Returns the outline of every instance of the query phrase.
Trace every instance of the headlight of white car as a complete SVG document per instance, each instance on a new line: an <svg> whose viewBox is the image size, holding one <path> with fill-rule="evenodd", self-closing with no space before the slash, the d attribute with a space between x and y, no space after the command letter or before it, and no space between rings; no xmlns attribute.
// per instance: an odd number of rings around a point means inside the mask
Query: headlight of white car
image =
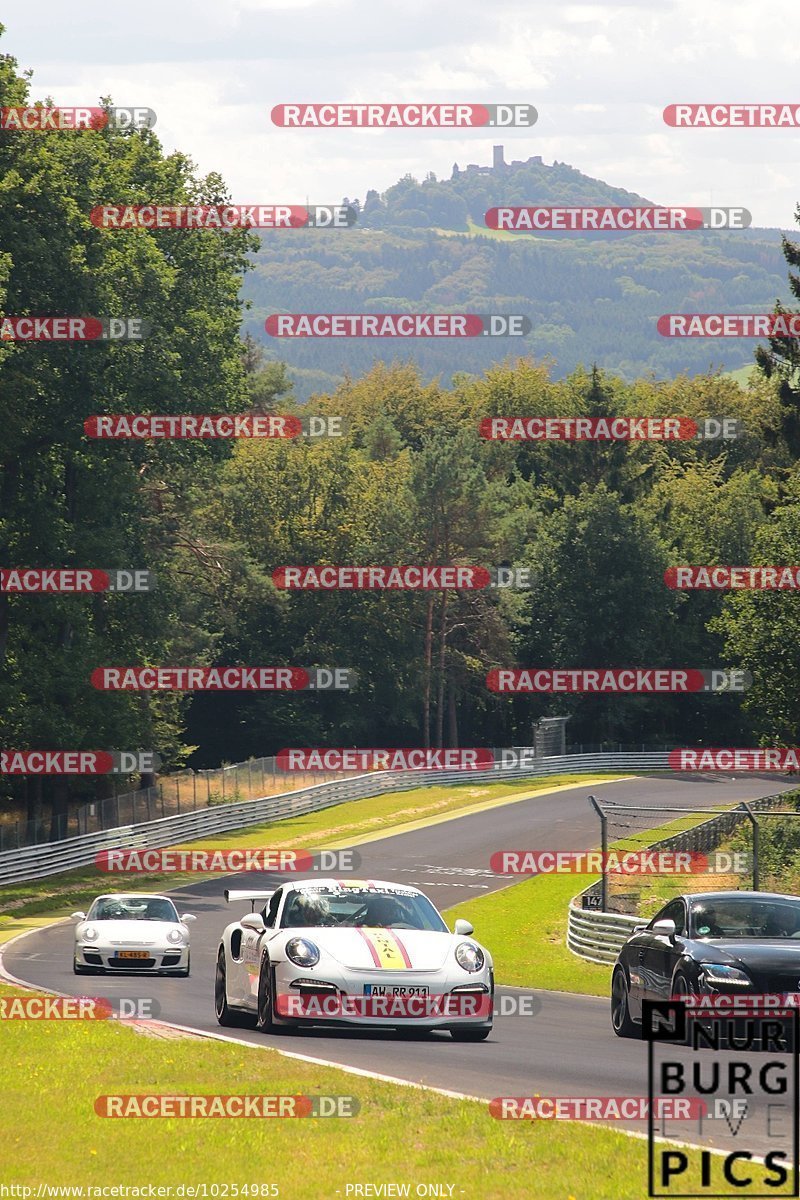
<svg viewBox="0 0 800 1200"><path fill-rule="evenodd" d="M177 929L172 929L167 934L167 940L172 943L179 943L183 941L183 935L181 931Z"/></svg>
<svg viewBox="0 0 800 1200"><path fill-rule="evenodd" d="M87 926L81 935L84 940L93 941L98 938L98 930L91 926Z"/></svg>
<svg viewBox="0 0 800 1200"><path fill-rule="evenodd" d="M311 967L318 963L320 956L319 948L312 942L306 939L298 937L289 940L286 945L285 952L290 961L301 967Z"/></svg>
<svg viewBox="0 0 800 1200"><path fill-rule="evenodd" d="M466 971L470 973L474 973L479 971L483 968L485 961L485 956L480 948L471 943L463 942L458 944L455 950L455 957L459 965Z"/></svg>

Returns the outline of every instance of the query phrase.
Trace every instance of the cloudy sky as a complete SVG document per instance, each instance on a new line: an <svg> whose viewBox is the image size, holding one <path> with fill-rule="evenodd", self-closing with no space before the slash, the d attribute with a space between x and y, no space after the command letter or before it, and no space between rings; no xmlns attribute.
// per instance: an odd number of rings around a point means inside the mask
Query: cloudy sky
<svg viewBox="0 0 800 1200"><path fill-rule="evenodd" d="M201 174L216 169L227 180L234 200L243 203L326 203L363 196L370 186L382 191L404 174L449 176L453 162L489 164L494 140L505 143L507 160L535 154L569 163L587 173L665 204L736 205L750 209L755 224L791 228L800 193L800 129L672 130L663 124L662 109L672 102L771 102L800 104L796 4L791 0L772 0L767 30L761 7L746 0L673 0L547 5L522 0L405 0L400 6L378 0L140 0L134 5L39 0L8 15L0 49L34 72L31 96L67 105L91 104L107 93L118 104L148 106L158 113L156 131L167 151L178 148L192 156ZM536 127L497 136L485 131L280 130L269 121L272 105L291 101L530 102L540 113Z"/></svg>

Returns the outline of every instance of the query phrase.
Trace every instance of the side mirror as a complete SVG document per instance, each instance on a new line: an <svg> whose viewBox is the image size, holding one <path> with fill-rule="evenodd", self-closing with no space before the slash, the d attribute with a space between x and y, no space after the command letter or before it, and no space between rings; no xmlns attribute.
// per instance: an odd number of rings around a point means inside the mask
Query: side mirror
<svg viewBox="0 0 800 1200"><path fill-rule="evenodd" d="M266 928L263 920L260 914L256 913L248 913L241 919L240 923L243 928L253 930L259 933L263 932Z"/></svg>
<svg viewBox="0 0 800 1200"><path fill-rule="evenodd" d="M467 936L474 933L474 926L468 921L463 919L459 919L455 921L454 932L457 935Z"/></svg>
<svg viewBox="0 0 800 1200"><path fill-rule="evenodd" d="M180 916L180 922L192 922L197 920L196 916L192 914L184 914Z"/></svg>
<svg viewBox="0 0 800 1200"><path fill-rule="evenodd" d="M652 928L652 932L657 936L666 938L670 941L674 939L676 932L676 925L674 921L670 919L662 919L655 922Z"/></svg>
<svg viewBox="0 0 800 1200"><path fill-rule="evenodd" d="M82 921L86 919L86 912L76 911L71 914L71 919L78 921Z"/></svg>

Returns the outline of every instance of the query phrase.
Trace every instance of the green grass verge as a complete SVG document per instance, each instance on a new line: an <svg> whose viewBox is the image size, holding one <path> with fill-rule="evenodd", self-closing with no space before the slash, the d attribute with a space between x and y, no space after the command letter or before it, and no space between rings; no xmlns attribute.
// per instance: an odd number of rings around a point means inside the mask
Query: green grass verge
<svg viewBox="0 0 800 1200"><path fill-rule="evenodd" d="M346 1184L407 1183L413 1197L417 1183L439 1182L453 1185L452 1197L487 1200L533 1195L539 1200L640 1200L646 1189L646 1144L610 1129L562 1122L498 1121L490 1116L486 1105L399 1086L283 1057L278 1052L201 1039L166 1040L146 1036L112 1022L17 1021L0 1024L0 1094L3 1098L0 1132L3 1148L2 1183L32 1186L276 1184L286 1200L314 1200L345 1195ZM351 1119L104 1118L95 1114L94 1101L100 1095L141 1095L150 1093L248 1095L355 1095L360 1103L360 1115ZM475 1046L476 1059L491 1062L490 1046Z"/></svg>
<svg viewBox="0 0 800 1200"><path fill-rule="evenodd" d="M504 802L561 786L622 778L618 775L573 775L526 779L481 785L465 784L420 788L352 801L301 816L290 817L236 831L180 844L198 849L287 848L316 848L350 845L411 828L415 822L428 822L493 802ZM146 890L172 889L197 880L198 875L149 875L118 873L110 875L91 866L30 882L0 887L0 927L16 918L45 913L61 916L83 906L101 892L109 889Z"/></svg>
<svg viewBox="0 0 800 1200"><path fill-rule="evenodd" d="M492 951L497 981L509 985L603 996L609 996L611 967L592 963L577 957L566 946L568 908L570 899L598 880L599 875L537 875L483 897L465 902L446 911L447 920L468 919L474 924L476 935ZM654 912L671 897L686 890L685 877L664 876L655 885L645 879L643 886L658 887L658 895L648 892L649 911ZM708 819L709 814L687 814L647 832L646 841L650 844ZM630 850L645 848L641 832L634 838L619 839L611 844L613 849ZM731 806L720 806L721 812Z"/></svg>

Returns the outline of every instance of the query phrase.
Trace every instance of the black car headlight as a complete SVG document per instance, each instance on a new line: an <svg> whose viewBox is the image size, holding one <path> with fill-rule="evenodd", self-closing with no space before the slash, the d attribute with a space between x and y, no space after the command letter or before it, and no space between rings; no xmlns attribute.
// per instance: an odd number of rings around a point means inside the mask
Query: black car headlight
<svg viewBox="0 0 800 1200"><path fill-rule="evenodd" d="M296 965L303 967L311 967L318 963L320 956L320 951L314 943L304 938L298 937L289 940L286 945L285 950L288 959Z"/></svg>
<svg viewBox="0 0 800 1200"><path fill-rule="evenodd" d="M460 942L455 949L455 958L459 965L467 972L474 973L482 970L485 962L485 957L482 950L477 946L472 943L466 942Z"/></svg>
<svg viewBox="0 0 800 1200"><path fill-rule="evenodd" d="M745 972L735 967L719 964L707 963L702 966L703 981L713 987L724 986L729 986L737 988L749 988L753 986L751 981Z"/></svg>

